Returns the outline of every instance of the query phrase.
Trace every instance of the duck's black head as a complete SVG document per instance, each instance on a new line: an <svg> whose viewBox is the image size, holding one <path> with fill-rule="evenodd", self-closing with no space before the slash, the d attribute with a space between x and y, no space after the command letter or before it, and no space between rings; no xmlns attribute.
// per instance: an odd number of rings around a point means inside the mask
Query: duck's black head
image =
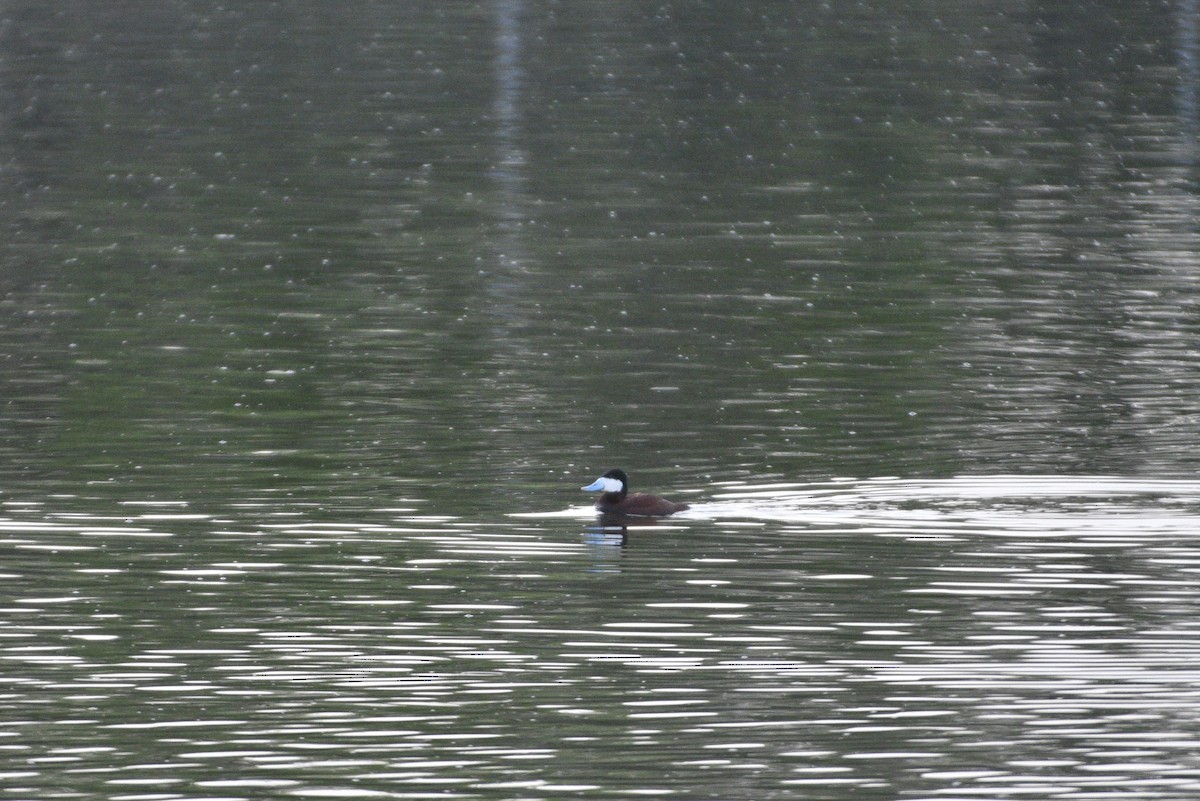
<svg viewBox="0 0 1200 801"><path fill-rule="evenodd" d="M623 499L628 495L628 475L621 469L610 469L590 485L583 487L583 491L601 491L607 494L615 495Z"/></svg>

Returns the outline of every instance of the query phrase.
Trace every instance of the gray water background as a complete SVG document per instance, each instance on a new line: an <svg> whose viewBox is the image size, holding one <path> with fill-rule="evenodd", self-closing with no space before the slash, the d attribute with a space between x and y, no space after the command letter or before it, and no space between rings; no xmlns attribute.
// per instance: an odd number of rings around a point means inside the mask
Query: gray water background
<svg viewBox="0 0 1200 801"><path fill-rule="evenodd" d="M1200 792L1196 570L1200 569L1200 249L1197 192L1197 10L1195 2L765 2L219 3L2 3L0 7L0 684L0 797L15 799L523 798L834 799L1192 799ZM613 465L629 470L634 484L693 504L678 520L623 530L598 524L578 488Z"/></svg>

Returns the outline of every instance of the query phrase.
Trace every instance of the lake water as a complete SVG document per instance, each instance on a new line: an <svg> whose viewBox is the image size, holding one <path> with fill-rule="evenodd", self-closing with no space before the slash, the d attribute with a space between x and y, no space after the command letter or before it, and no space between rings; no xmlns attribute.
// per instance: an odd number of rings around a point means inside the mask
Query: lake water
<svg viewBox="0 0 1200 801"><path fill-rule="evenodd" d="M0 798L141 801L302 798L584 798L1157 801L1200 797L1200 180L1200 9L1195 1L757 4L580 2L223 4L185 0L164 4L7 3L0 15L0 614ZM635 485L693 505L671 520L612 525L595 517L579 487L619 465Z"/></svg>

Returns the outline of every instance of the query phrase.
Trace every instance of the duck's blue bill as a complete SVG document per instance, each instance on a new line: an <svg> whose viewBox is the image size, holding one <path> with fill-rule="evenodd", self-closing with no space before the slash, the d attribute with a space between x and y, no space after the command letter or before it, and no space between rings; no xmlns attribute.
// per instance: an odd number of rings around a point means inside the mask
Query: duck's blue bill
<svg viewBox="0 0 1200 801"><path fill-rule="evenodd" d="M620 492L623 486L622 482L616 479L607 477L601 477L591 484L580 488L584 491Z"/></svg>

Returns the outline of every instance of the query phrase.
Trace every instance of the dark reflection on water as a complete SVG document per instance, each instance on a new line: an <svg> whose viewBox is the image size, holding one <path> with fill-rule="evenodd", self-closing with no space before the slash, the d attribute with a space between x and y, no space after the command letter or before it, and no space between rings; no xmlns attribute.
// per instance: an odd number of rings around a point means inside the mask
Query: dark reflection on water
<svg viewBox="0 0 1200 801"><path fill-rule="evenodd" d="M216 4L186 0L162 6L9 2L0 19L0 579L0 784L12 798L525 798L1196 798L1195 647L1200 390L1195 2L731 4L586 2ZM577 486L612 466L694 507L671 520L614 526L595 520Z"/></svg>

